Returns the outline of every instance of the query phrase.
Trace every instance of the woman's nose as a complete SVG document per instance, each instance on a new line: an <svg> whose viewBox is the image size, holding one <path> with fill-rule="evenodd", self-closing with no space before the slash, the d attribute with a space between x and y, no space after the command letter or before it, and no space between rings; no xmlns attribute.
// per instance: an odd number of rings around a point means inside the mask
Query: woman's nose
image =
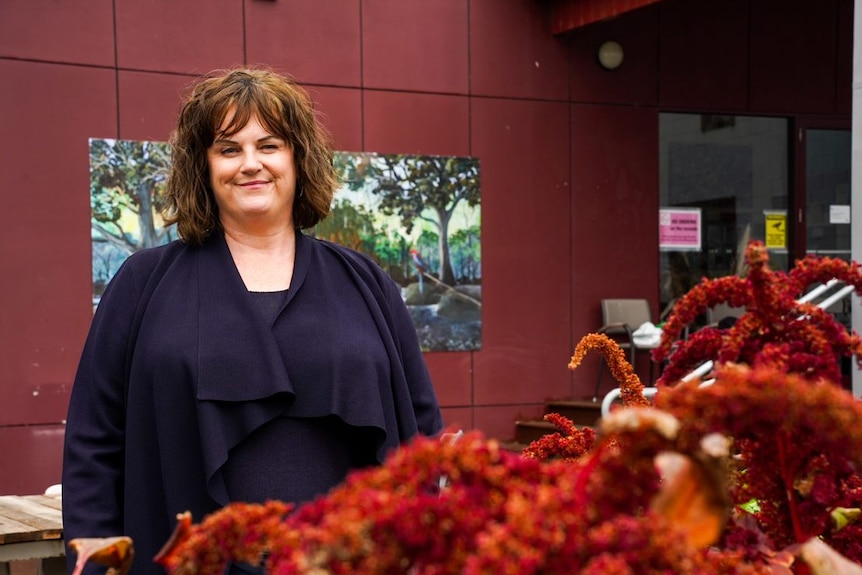
<svg viewBox="0 0 862 575"><path fill-rule="evenodd" d="M244 151L242 158L242 165L241 169L245 172L255 172L261 169L261 163L257 154L256 149L251 151Z"/></svg>

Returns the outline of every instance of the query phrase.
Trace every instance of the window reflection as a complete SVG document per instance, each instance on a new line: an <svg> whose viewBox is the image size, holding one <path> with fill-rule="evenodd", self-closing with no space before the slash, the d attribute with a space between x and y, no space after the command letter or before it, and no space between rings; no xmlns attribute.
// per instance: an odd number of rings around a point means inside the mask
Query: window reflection
<svg viewBox="0 0 862 575"><path fill-rule="evenodd" d="M851 195L850 183L851 171L851 132L847 130L827 130L809 129L806 133L806 191L807 195L806 216L806 234L807 238L806 253L850 259L850 217Z"/></svg>
<svg viewBox="0 0 862 575"><path fill-rule="evenodd" d="M669 309L673 302L704 277L712 278L744 273L742 257L750 239L767 240L767 221L771 222L769 241L771 265L777 269L787 269L788 261L786 216L788 204L788 124L786 119L740 116L665 113L660 115L660 208L695 208L701 211L700 245L689 248L665 247L660 248L660 292L663 309Z"/></svg>

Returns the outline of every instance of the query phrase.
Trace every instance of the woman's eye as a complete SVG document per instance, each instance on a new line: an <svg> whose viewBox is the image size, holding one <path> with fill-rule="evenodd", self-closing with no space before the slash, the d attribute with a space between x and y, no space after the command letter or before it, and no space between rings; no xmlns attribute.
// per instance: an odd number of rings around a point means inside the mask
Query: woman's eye
<svg viewBox="0 0 862 575"><path fill-rule="evenodd" d="M261 149L268 151L274 151L278 149L278 145L274 144L265 144L261 146Z"/></svg>
<svg viewBox="0 0 862 575"><path fill-rule="evenodd" d="M238 148L232 147L225 147L221 149L222 156L223 155L234 155L238 153L239 152Z"/></svg>

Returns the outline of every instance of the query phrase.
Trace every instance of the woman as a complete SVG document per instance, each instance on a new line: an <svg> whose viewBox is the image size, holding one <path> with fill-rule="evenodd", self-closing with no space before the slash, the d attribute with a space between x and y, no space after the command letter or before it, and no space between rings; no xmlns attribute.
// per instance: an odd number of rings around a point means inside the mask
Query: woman
<svg viewBox="0 0 862 575"><path fill-rule="evenodd" d="M292 81L267 70L237 69L200 81L184 105L172 141L172 166L167 185L167 223L176 223L181 240L131 255L105 291L93 321L76 376L67 419L63 475L65 539L127 535L133 537L137 558L132 573L162 572L150 561L174 529L176 514L189 509L197 520L229 502L274 499L303 503L339 484L351 469L381 463L388 451L419 433L432 435L443 427L439 409L408 312L393 281L369 257L300 233L326 217L337 185L328 138L316 121L308 95Z"/></svg>

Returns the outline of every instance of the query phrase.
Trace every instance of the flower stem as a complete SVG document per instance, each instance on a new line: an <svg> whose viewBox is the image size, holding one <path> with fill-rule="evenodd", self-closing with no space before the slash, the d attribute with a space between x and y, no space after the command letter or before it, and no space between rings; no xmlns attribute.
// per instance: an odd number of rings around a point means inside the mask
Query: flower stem
<svg viewBox="0 0 862 575"><path fill-rule="evenodd" d="M801 543L807 539L804 534L800 522L798 510L798 504L794 484L794 471L790 469L787 459L787 445L788 439L785 432L779 432L776 439L781 478L784 483L787 495L790 515L796 542Z"/></svg>

